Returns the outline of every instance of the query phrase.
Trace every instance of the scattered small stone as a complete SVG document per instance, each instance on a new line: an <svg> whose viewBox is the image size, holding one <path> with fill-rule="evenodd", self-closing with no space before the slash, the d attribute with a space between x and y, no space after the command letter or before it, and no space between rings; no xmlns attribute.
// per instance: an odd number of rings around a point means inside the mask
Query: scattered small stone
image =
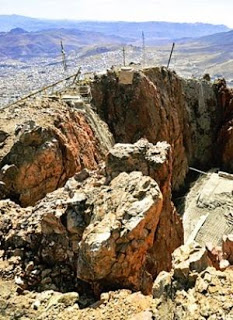
<svg viewBox="0 0 233 320"><path fill-rule="evenodd" d="M26 265L25 271L26 273L30 273L33 269L34 267L34 263L35 262L31 261Z"/></svg>

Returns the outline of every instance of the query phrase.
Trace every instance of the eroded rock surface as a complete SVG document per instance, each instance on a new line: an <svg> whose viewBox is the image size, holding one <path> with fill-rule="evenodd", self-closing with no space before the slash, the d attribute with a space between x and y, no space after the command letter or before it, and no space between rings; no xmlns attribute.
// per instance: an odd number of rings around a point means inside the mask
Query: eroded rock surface
<svg viewBox="0 0 233 320"><path fill-rule="evenodd" d="M232 234L224 235L222 249L215 246L202 247L198 244L191 242L192 238L205 240L206 234L218 242L224 233L232 230L232 184L228 181L227 188L216 187L215 182L225 177L213 175L214 188L202 191L196 199L198 213L207 210L209 215L195 221L194 232L185 245L179 248L183 241L183 229L181 221L171 200L171 190L181 187L190 165L205 169L215 164L232 170L231 124L232 120L232 92L225 87L224 81L219 81L213 85L207 80L182 80L175 73L162 68L153 68L140 71L131 70L129 78L124 78L113 70L100 78L96 77L92 85L93 102L98 112L108 125L118 143L109 151L113 141L107 127L87 104L75 102L67 104L59 100L44 99L23 103L4 111L0 118L0 200L0 219L0 286L0 317L35 319L120 319L163 319L232 319ZM218 228L217 232L196 235L196 226L210 226L214 220ZM126 290L99 294L106 290L124 288L153 295L148 297ZM220 220L213 219L215 210L219 211ZM224 213L224 228L219 224L223 217ZM94 301L94 297L101 297L99 302ZM78 308L93 306L83 311ZM208 267L212 265L225 272ZM26 290L35 290L40 293L31 292Z"/></svg>
<svg viewBox="0 0 233 320"><path fill-rule="evenodd" d="M122 173L112 180L109 187L105 187L97 193L92 202L94 209L94 214L89 225L85 230L80 244L80 248L77 266L77 276L82 279L91 282L99 282L106 286L121 286L139 289L146 290L146 272L145 267L146 255L148 251L154 245L154 236L156 228L158 224L162 208L162 195L156 182L150 178L143 176L138 172L133 172L129 174Z"/></svg>
<svg viewBox="0 0 233 320"><path fill-rule="evenodd" d="M219 126L221 122L221 108L217 102L215 91L212 87L212 84L205 80L183 80L174 73L163 68L148 68L139 72L135 70L132 85L127 85L120 83L117 72L110 72L106 75L96 80L92 87L93 102L102 118L107 122L117 142L126 143L133 143L142 137L147 138L150 142L155 143L159 141L166 141L172 146L173 171L172 182L173 188L177 189L184 181L189 165L196 165L199 167L208 167L213 162Z"/></svg>
<svg viewBox="0 0 233 320"><path fill-rule="evenodd" d="M223 79L218 81L215 85L215 89L217 93L218 102L221 107L222 116L223 120L221 126L218 137L218 150L217 154L222 164L224 169L230 172L233 172L233 160L232 162L233 156L233 93L232 89L226 87L226 81Z"/></svg>
<svg viewBox="0 0 233 320"><path fill-rule="evenodd" d="M181 222L171 201L171 159L170 146L166 143L158 143L155 147L146 140L141 140L133 145L116 145L109 154L106 163L106 167L101 167L96 171L89 171L85 169L67 181L65 187L51 193L34 206L24 209L7 200L1 202L2 240L3 256L11 258L15 254L20 254L23 262L21 276L23 287L49 288L66 290L65 287L57 287L60 274L56 277L57 265L62 266L64 275L70 272L65 285L76 285L75 281L71 284L72 280L75 276L80 279L94 285L96 293L104 288L129 288L150 293L154 277L162 270L171 270L171 254L173 250L183 243L183 231ZM9 226L5 229L7 224L6 217L10 220ZM36 273L34 277L30 275L32 271ZM32 262L31 269L26 266ZM43 269L50 269L43 273Z"/></svg>
<svg viewBox="0 0 233 320"><path fill-rule="evenodd" d="M90 108L82 111L70 107L61 101L54 101L50 99L29 101L4 110L1 114L0 120L1 134L0 159L0 197L9 197L23 206L33 205L38 200L42 198L49 192L51 192L64 185L68 178L72 177L76 172L80 171L84 168L93 169L97 168L98 164L103 158L112 144L112 138L106 126ZM99 129L102 134L97 134Z"/></svg>
<svg viewBox="0 0 233 320"><path fill-rule="evenodd" d="M171 200L171 188L172 166L172 155L170 145L165 142L159 142L155 145L151 144L146 139L142 139L134 144L116 144L110 151L106 160L106 168L107 176L111 178L115 177L121 172L132 172L130 171L138 170L154 179L158 184L163 195L163 206L159 221L158 227L155 234L154 243L147 258L147 267L154 278L161 270L170 270L171 266L171 255L174 250L183 243L183 228L181 220Z"/></svg>
<svg viewBox="0 0 233 320"><path fill-rule="evenodd" d="M147 280L146 275L145 263L147 253L154 244L154 235L161 214L163 199L157 183L148 176L144 176L139 172L121 173L107 185L104 184L105 176L95 175L87 179L84 184L73 180L69 181L64 189L60 189L48 195L33 208L23 209L7 200L1 202L1 241L2 255L4 259L16 256L14 263L20 267L16 273L20 278L19 283L23 289L28 287L49 288L64 290L75 285L75 276L77 268L77 277L88 282L99 284L103 287L130 287L136 289L143 289ZM8 277L15 268L8 268L4 267L2 271L4 277ZM62 281L64 275L67 279ZM153 277L149 278L150 283Z"/></svg>

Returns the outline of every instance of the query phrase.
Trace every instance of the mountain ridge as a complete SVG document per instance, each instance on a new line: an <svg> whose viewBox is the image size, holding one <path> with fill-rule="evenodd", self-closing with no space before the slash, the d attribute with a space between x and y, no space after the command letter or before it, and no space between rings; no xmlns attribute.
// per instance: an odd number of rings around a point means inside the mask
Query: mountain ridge
<svg viewBox="0 0 233 320"><path fill-rule="evenodd" d="M55 56L60 54L60 41L63 40L67 52L74 50L78 51L80 49L85 46L96 44L102 45L111 43L112 44L120 44L125 43L126 40L120 37L112 35L113 36L107 36L97 32L92 32L75 29L66 29L62 28L58 29L51 29L35 32L29 32L20 28L15 28L8 32L0 32L0 57L5 58L13 58L13 59L43 56Z"/></svg>
<svg viewBox="0 0 233 320"><path fill-rule="evenodd" d="M157 37L162 38L181 38L187 36L191 36L196 37L230 30L231 29L224 25L216 25L198 22L196 23L181 23L161 21L132 22L120 21L106 21L70 20L55 20L34 18L17 15L0 15L0 31L9 31L14 28L19 27L29 31L37 31L52 28L78 28L87 31L95 30L109 35L112 34L122 36L128 35L130 37L137 37L141 35L142 29L150 37L151 33L156 34ZM159 32L154 28L160 28Z"/></svg>

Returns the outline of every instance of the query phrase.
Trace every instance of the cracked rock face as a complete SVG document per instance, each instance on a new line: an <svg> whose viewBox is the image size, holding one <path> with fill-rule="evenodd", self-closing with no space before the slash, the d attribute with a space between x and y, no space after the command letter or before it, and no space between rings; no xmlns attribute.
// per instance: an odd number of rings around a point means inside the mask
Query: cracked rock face
<svg viewBox="0 0 233 320"><path fill-rule="evenodd" d="M142 288L144 277L143 272L147 251L153 246L154 235L159 219L162 207L162 195L156 182L149 177L144 176L139 172L133 172L129 174L122 173L112 180L108 187L103 187L93 200L94 209L90 224L85 230L80 244L80 248L77 266L77 276L86 281L103 281L105 286L115 283L115 285L122 285L126 287Z"/></svg>
<svg viewBox="0 0 233 320"><path fill-rule="evenodd" d="M163 206L158 225L155 235L153 248L152 246L147 257L147 269L154 277L158 275L160 271L165 270L169 271L171 268L171 255L173 251L183 243L183 228L181 220L171 200L171 186L172 164L172 159L171 148L169 144L165 142L159 142L155 145L151 144L146 139L142 139L134 144L116 144L110 151L106 160L106 172L109 179L116 176L121 172L130 172L136 170L138 170L154 179L158 184L163 195Z"/></svg>
<svg viewBox="0 0 233 320"><path fill-rule="evenodd" d="M133 307L126 319L222 319L232 311L232 277L230 273L232 261L232 234L224 235L222 250L217 248L206 249L194 242L183 245L183 228L181 220L171 200L172 188L177 189L183 182L189 165L197 164L203 167L217 163L231 169L232 162L231 133L232 111L232 92L226 89L224 82L219 82L213 86L205 81L182 80L176 74L161 68L132 71L129 81L119 79L117 73L111 71L101 78L96 78L92 86L93 100L100 115L106 120L118 143L110 151L113 141L107 127L88 105L71 104L72 108L63 102L44 99L24 103L3 111L0 119L0 281L10 280L17 292L8 300L9 294L7 290L0 291L0 313L9 314L16 311L14 298L23 304L25 318L29 308L33 319L44 319L47 310L51 317L71 318L80 315L81 319L89 319L86 313L78 309L77 301L81 308L90 305L101 292L123 288L142 291L145 295L153 293L154 299L126 290L101 294L101 301L94 305L89 315L95 314L97 319L104 319L105 311L103 305L115 305L115 297L121 301L122 310L116 315L124 314L124 303ZM210 211L215 209L208 193L202 192L197 204L204 207ZM30 298L32 310L23 301L22 291ZM212 264L226 271L222 273L208 267ZM223 210L223 203L218 201L217 205ZM66 295L57 292L75 291ZM138 315L133 310L139 304ZM39 292L49 290L41 293L26 291L31 289Z"/></svg>
<svg viewBox="0 0 233 320"><path fill-rule="evenodd" d="M219 131L218 140L218 147L217 154L223 166L224 170L231 172L233 172L233 160L232 162L233 156L233 93L232 89L227 88L226 82L223 78L215 84L215 88L218 99L218 102L221 108L222 116L223 120L221 124L221 127Z"/></svg>
<svg viewBox="0 0 233 320"><path fill-rule="evenodd" d="M98 283L104 287L112 286L129 287L136 289L143 289L145 268L146 254L153 245L154 235L159 219L163 202L162 195L156 182L148 176L144 176L139 172L133 172L129 174L123 172L108 185L104 185L105 178L100 176L88 178L83 186L77 181L74 189L71 188L71 181L64 189L60 189L47 196L33 208L24 209L7 201L1 203L1 241L3 245L4 255L9 257L19 253L22 257L22 270L19 276L24 280L20 281L24 288L38 286L48 288L47 283L56 287L56 264L63 268L63 275L69 274L69 269L77 268L77 278L92 283ZM45 276L46 281L42 277L43 269L51 269ZM11 225L4 219L7 215L11 220ZM32 268L26 266L31 262ZM34 276L29 273L34 271ZM72 277L71 271L68 277Z"/></svg>
<svg viewBox="0 0 233 320"><path fill-rule="evenodd" d="M71 266L77 265L77 277L90 283L103 281L104 286L126 286L140 289L142 285L144 268L147 251L152 247L156 227L158 223L162 207L162 195L156 182L149 177L144 176L139 172L133 172L129 174L123 172L108 185L94 186L101 180L96 178L90 181L87 180L84 188L75 192L71 199L68 191L61 189L51 194L45 198L34 208L23 209L8 202L2 202L1 206L2 242L4 243L5 255L10 255L21 247L22 255L26 254L34 261L31 269L38 270L35 261L39 261L50 268L56 267L56 264ZM12 224L3 229L7 222L4 218L11 207ZM29 277L29 285L33 285L31 277ZM39 269L38 274L38 284L41 276ZM78 256L77 263L74 257Z"/></svg>
<svg viewBox="0 0 233 320"><path fill-rule="evenodd" d="M193 241L182 246L176 249L173 254L173 267L170 273L166 272L161 272L154 283L152 292L155 300L156 315L156 319L191 319L230 319L232 318L232 304L231 292L233 277L231 269L221 272L212 267L211 261L208 258L206 249L198 244L197 242Z"/></svg>
<svg viewBox="0 0 233 320"><path fill-rule="evenodd" d="M99 163L104 157L112 143L111 136L107 128L100 120L97 115L93 116L93 111L88 109L82 113L70 108L64 103L46 99L41 101L35 100L33 104L29 102L3 111L0 118L0 124L3 129L0 133L0 198L8 197L24 206L33 205L38 200L42 198L49 192L51 192L64 185L66 181L76 173L84 168L92 169L96 169ZM97 126L101 127L101 135L98 135Z"/></svg>
<svg viewBox="0 0 233 320"><path fill-rule="evenodd" d="M177 190L183 183L189 166L195 166L200 169L208 169L217 165L232 172L232 131L233 107L232 91L226 88L226 83L220 80L214 84L205 80L187 79L182 79L174 73L164 68L149 68L139 71L134 71L132 85L121 84L118 72L111 72L97 79L92 85L93 103L101 117L106 121L117 143L134 143L141 138L145 138L154 145L159 141L167 141L172 147L172 165L173 169L172 180L172 189Z"/></svg>
<svg viewBox="0 0 233 320"><path fill-rule="evenodd" d="M158 143L156 147L143 139L134 145L117 145L109 154L109 160L106 167L95 171L84 170L68 180L65 186L49 194L34 206L23 209L12 203L2 201L1 217L2 225L2 239L4 255L10 257L16 252L22 256L22 271L19 275L23 280L25 287L53 288L58 286L57 265L62 266L64 275L68 274L70 269L70 280L76 276L80 280L94 284L97 291L109 288L120 288L124 287L149 293L152 287L153 280L160 270L171 270L171 252L182 243L182 226L171 202L170 177L170 146L165 143ZM128 162L132 164L130 172L120 172L120 161L125 169ZM5 230L5 218L9 213L12 221L10 226ZM33 262L32 268L36 275L31 277L27 264ZM44 269L51 269L47 272L42 274ZM139 172L140 168L144 168L145 172ZM114 160L114 154L119 156Z"/></svg>

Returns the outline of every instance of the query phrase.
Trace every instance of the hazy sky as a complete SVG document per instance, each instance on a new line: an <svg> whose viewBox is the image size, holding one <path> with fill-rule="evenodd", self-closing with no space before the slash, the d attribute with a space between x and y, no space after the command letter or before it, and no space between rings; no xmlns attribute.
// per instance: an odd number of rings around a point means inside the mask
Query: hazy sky
<svg viewBox="0 0 233 320"><path fill-rule="evenodd" d="M17 14L35 17L51 18L56 19L99 20L115 20L138 21L165 21L188 22L205 22L225 24L233 28L233 0L0 0L0 14Z"/></svg>

